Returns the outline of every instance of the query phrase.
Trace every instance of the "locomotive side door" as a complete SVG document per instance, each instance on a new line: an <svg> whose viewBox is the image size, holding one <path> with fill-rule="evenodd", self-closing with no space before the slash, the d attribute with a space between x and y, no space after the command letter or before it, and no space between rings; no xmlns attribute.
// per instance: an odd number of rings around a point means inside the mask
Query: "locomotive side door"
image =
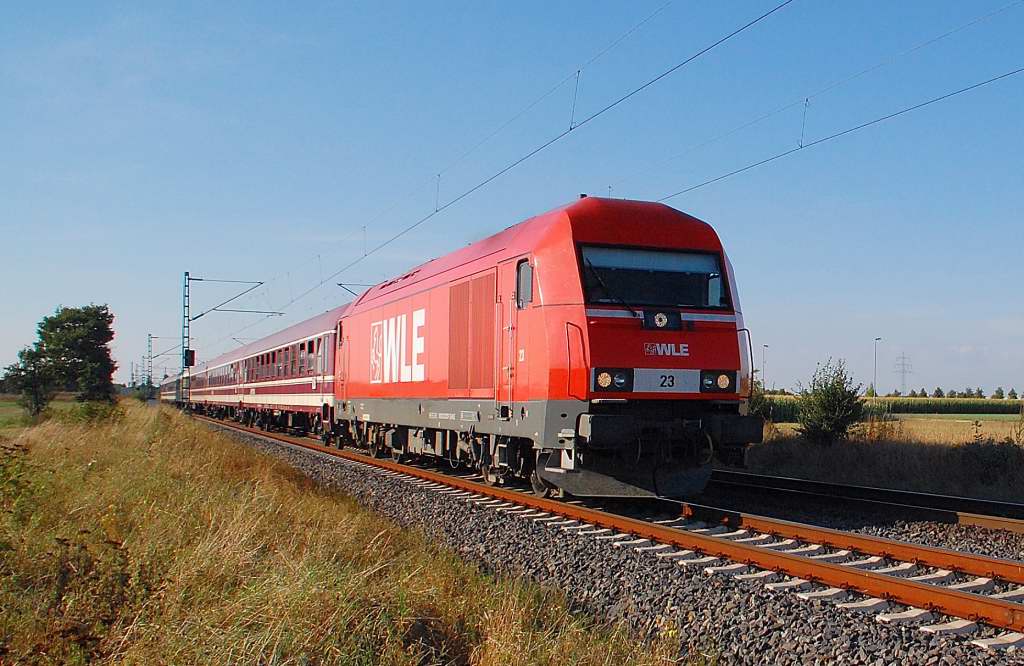
<svg viewBox="0 0 1024 666"><path fill-rule="evenodd" d="M524 390L528 379L525 350L520 349L520 311L529 305L532 300L532 268L525 256L499 264L499 276L498 303L499 315L495 320L501 323L498 328L498 388L496 399L500 419L511 420L515 414L515 402L525 400L527 396Z"/></svg>
<svg viewBox="0 0 1024 666"><path fill-rule="evenodd" d="M339 322L335 332L336 343L333 358L334 391L335 395L338 400L347 400L347 353L348 349L344 335L344 327L343 322Z"/></svg>

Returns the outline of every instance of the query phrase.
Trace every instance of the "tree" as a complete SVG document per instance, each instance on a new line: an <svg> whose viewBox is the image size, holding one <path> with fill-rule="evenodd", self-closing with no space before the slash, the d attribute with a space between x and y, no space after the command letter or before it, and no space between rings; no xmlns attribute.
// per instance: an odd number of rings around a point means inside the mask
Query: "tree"
<svg viewBox="0 0 1024 666"><path fill-rule="evenodd" d="M941 398L945 397L945 395L942 389L938 387L936 387L934 391L932 393L932 397L935 398Z"/></svg>
<svg viewBox="0 0 1024 666"><path fill-rule="evenodd" d="M1016 388L1011 388L1007 395L1007 398L1011 400L1016 400L1018 399L1018 395L1015 389Z"/></svg>
<svg viewBox="0 0 1024 666"><path fill-rule="evenodd" d="M908 395L908 397L913 398L917 398L918 394L916 390L912 389Z"/></svg>
<svg viewBox="0 0 1024 666"><path fill-rule="evenodd" d="M798 400L798 432L810 441L823 445L827 445L847 439L851 427L864 417L864 405L859 396L863 385L855 385L842 360L834 361L830 359L817 367L811 380L810 387L806 389L801 387Z"/></svg>
<svg viewBox="0 0 1024 666"><path fill-rule="evenodd" d="M964 391L960 393L960 397L967 398L971 398L975 397L973 389L968 386Z"/></svg>
<svg viewBox="0 0 1024 666"><path fill-rule="evenodd" d="M1004 391L1001 386L996 388L991 397L994 399L1004 399Z"/></svg>
<svg viewBox="0 0 1024 666"><path fill-rule="evenodd" d="M112 401L115 394L112 378L116 365L110 354L109 344L114 336L112 325L114 318L107 305L89 305L76 308L59 307L53 315L43 318L38 327L39 339L37 346L46 357L61 383L68 389L77 391L79 401L94 400Z"/></svg>
<svg viewBox="0 0 1024 666"><path fill-rule="evenodd" d="M18 362L7 367L5 377L5 384L20 394L19 404L33 416L39 415L53 398L57 388L57 377L50 362L42 352L38 345L24 348L18 353Z"/></svg>
<svg viewBox="0 0 1024 666"><path fill-rule="evenodd" d="M918 393L918 397L924 398L928 397L928 394L926 390L922 387L919 391Z"/></svg>
<svg viewBox="0 0 1024 666"><path fill-rule="evenodd" d="M986 397L981 387L977 387L974 393L974 394L976 398L982 398L982 399Z"/></svg>
<svg viewBox="0 0 1024 666"><path fill-rule="evenodd" d="M866 397L873 398L877 397L877 393L873 383L868 385L865 395Z"/></svg>

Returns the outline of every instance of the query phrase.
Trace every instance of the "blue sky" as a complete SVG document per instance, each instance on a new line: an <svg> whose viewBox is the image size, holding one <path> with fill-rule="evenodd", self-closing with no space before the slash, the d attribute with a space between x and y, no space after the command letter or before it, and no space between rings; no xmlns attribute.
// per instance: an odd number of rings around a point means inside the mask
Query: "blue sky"
<svg viewBox="0 0 1024 666"><path fill-rule="evenodd" d="M363 252L434 209L437 172L442 204L569 125L575 76L468 155L463 154L647 17L654 16L582 70L574 117L585 117L776 3L657 2L311 3L289 7L267 3L31 3L3 8L0 25L0 228L5 242L0 363L6 365L35 335L35 323L59 304L109 303L117 316L114 349L121 379L145 351L146 334L178 336L182 270L203 277L266 280L240 307L276 310ZM716 226L731 255L756 348L767 343L767 383L791 387L828 356L846 359L859 381L871 382L873 337L879 336L879 388L899 386L892 364L904 352L913 362L912 386L1024 386L1024 231L1024 75L1019 75L668 201ZM374 282L576 197L581 191L652 200L797 145L809 141L1024 65L1024 2L797 2L645 90L339 276L338 281ZM195 322L195 346L202 359L346 301L332 281L286 308L285 318L216 313ZM802 103L721 140L708 140L844 79L840 86ZM197 284L193 307L212 306L230 294L226 286ZM960 26L957 32L914 50L917 46ZM173 354L155 362L175 367ZM157 340L157 352L176 344Z"/></svg>

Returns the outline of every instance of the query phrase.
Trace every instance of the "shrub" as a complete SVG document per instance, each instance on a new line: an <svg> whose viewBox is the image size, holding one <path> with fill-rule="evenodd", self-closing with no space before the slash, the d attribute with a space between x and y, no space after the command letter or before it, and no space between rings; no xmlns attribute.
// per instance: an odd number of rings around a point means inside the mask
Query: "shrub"
<svg viewBox="0 0 1024 666"><path fill-rule="evenodd" d="M860 400L861 384L855 384L843 361L830 359L822 365L817 366L808 389L801 388L798 401L798 432L809 441L823 445L828 445L846 439L852 426L861 421L864 415L864 403Z"/></svg>

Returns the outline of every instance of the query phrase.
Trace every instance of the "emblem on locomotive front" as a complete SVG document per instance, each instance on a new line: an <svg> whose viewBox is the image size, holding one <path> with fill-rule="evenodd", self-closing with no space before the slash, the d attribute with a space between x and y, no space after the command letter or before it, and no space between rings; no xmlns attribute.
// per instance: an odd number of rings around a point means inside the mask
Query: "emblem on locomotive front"
<svg viewBox="0 0 1024 666"><path fill-rule="evenodd" d="M411 318L404 314L370 323L370 384L425 381L425 367L423 360L425 349L425 342L422 331L425 325L425 309L417 309L412 312Z"/></svg>
<svg viewBox="0 0 1024 666"><path fill-rule="evenodd" d="M677 356L682 357L689 356L689 347L688 343L649 343L643 345L645 355L650 356Z"/></svg>
<svg viewBox="0 0 1024 666"><path fill-rule="evenodd" d="M656 327L660 328L664 328L668 323L668 316L662 312L658 312L654 317L654 323Z"/></svg>

